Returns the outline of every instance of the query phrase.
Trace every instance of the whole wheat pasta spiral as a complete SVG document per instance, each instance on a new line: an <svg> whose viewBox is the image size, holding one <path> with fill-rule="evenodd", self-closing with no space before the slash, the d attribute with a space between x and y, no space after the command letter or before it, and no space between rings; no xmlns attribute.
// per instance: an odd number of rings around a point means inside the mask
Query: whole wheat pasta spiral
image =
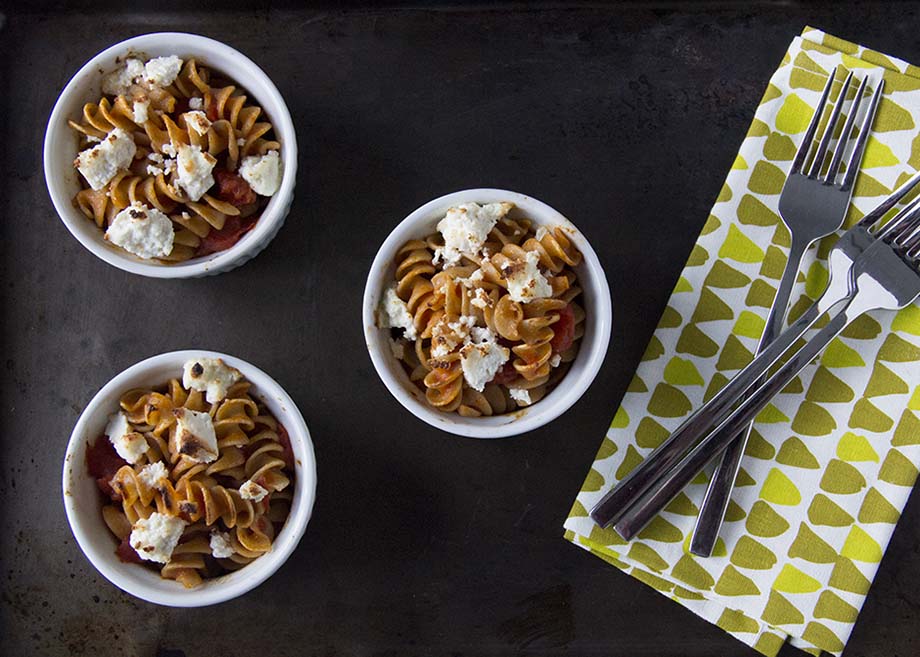
<svg viewBox="0 0 920 657"><path fill-rule="evenodd" d="M120 558L157 568L162 576L192 587L207 579L244 566L270 550L276 533L284 524L291 509L294 466L286 431L250 393L250 384L241 377L226 388L223 397L210 403L201 389L188 388L177 378L161 386L125 391L106 431L87 451L87 467L107 499L101 508L104 522L119 545L116 551ZM161 557L158 537L151 538L147 528L156 525L176 530L168 555ZM208 443L207 433L212 432L214 451L208 459L187 446Z"/></svg>
<svg viewBox="0 0 920 657"><path fill-rule="evenodd" d="M440 410L468 416L486 416L511 412L539 401L563 378L576 354L584 329L585 312L578 302L582 294L575 269L583 259L564 226L536 227L509 203L468 204L449 209L433 235L405 243L396 253L394 282L385 292L377 316L379 327L391 329L393 353L401 361L410 381L422 389L429 404Z"/></svg>

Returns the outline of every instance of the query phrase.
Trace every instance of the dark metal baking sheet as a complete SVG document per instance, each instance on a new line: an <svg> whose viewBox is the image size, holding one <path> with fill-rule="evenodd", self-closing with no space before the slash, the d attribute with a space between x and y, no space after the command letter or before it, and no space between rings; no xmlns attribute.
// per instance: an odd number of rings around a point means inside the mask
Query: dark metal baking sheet
<svg viewBox="0 0 920 657"><path fill-rule="evenodd" d="M808 23L915 62L920 60L916 4L701 3L697 4L407 6L259 10L133 11L125 5L77 11L31 6L7 7L0 38L3 193L0 220L4 364L0 426L0 652L7 655L341 655L494 655L751 656L753 651L646 587L563 541L561 525L738 147L770 74L792 38ZM295 398L313 431L320 483L314 517L298 550L271 580L240 599L209 609L172 610L137 601L102 580L76 547L64 515L59 482L65 443L82 406L113 374L148 355L193 345L237 354L271 373ZM41 168L44 125L59 90L84 61L103 48L136 33L183 29L223 40L250 56L275 79L299 129L300 165L293 209L282 232L259 257L234 272L200 280L158 281L125 274L94 258L70 237L50 206ZM498 442L446 436L413 418L383 389L365 352L359 311L365 276L375 251L393 225L415 207L443 193L473 186L501 186L541 198L569 216L592 241L608 273L616 305L613 338L604 368L586 396L562 418L531 434ZM914 498L897 529L850 644L847 655L918 655L920 506Z"/></svg>

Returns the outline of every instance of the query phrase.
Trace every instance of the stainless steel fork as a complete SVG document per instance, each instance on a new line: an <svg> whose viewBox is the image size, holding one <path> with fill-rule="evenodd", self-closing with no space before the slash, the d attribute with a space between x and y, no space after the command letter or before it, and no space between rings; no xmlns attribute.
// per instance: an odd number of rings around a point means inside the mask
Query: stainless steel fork
<svg viewBox="0 0 920 657"><path fill-rule="evenodd" d="M631 538L718 453L733 439L733 433L752 420L763 406L817 355L823 347L861 313L870 308L899 308L911 302L920 292L920 274L916 273L920 251L920 197L907 204L885 227L880 227L883 219L920 181L918 172L842 236L829 254L830 282L823 296L708 402L694 413L651 455L625 478L592 509L591 515L602 527L612 522L623 538ZM829 323L763 384L757 383L826 312L832 317ZM736 407L737 402L750 393L750 397Z"/></svg>
<svg viewBox="0 0 920 657"><path fill-rule="evenodd" d="M701 445L700 441L714 425L720 425L732 412L734 406L786 353L789 349L827 311L833 316L839 313L841 305L848 300L852 289L850 272L862 261L873 244L884 243L873 236L871 229L877 226L890 210L903 200L920 181L920 172L908 180L839 239L829 255L830 281L824 294L787 329L711 399L692 415L647 458L632 471L591 510L591 517L603 527L615 522L617 531L626 538L630 538L663 507L662 499L670 499L686 485L682 478L690 470L686 467L680 477L669 476L690 452ZM692 467L698 466L690 478L732 440L719 426L721 442L710 450L696 450ZM884 237L890 237L892 231L920 213L920 197L908 205L892 219ZM806 360L796 372L804 367Z"/></svg>
<svg viewBox="0 0 920 657"><path fill-rule="evenodd" d="M879 82L858 133L854 136L854 128L869 76L863 77L849 110L825 175L822 174L829 145L838 125L853 77L852 71L846 76L809 165L807 163L821 118L827 106L837 71L836 66L832 71L793 162L779 200L780 215L791 236L791 244L787 260L757 352L781 333L792 287L805 253L813 243L840 228L846 216L856 177L883 87L883 79ZM691 553L709 557L715 545L753 424L739 434L724 452L714 472L701 506L690 547ZM840 171L846 149L851 142L853 146L844 171Z"/></svg>

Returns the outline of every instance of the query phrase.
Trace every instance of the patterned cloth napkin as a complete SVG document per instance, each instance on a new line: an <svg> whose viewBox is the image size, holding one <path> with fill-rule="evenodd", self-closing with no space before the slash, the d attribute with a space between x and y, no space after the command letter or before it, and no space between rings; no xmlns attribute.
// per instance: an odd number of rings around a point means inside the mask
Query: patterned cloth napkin
<svg viewBox="0 0 920 657"><path fill-rule="evenodd" d="M738 155L565 524L566 538L663 593L766 655L774 656L786 640L813 654L841 654L916 477L920 459L920 303L898 312L879 312L861 317L758 416L714 556L704 559L689 554L690 536L709 476L701 475L630 543L597 526L587 514L594 504L730 377L751 360L785 263L789 236L778 215L778 201L785 177L828 75L835 65L870 76L870 89L884 75L886 86L847 218L848 227L920 166L920 68L806 27L792 43L769 84ZM832 235L806 256L793 297L792 318L798 316L827 283L826 256L836 237Z"/></svg>

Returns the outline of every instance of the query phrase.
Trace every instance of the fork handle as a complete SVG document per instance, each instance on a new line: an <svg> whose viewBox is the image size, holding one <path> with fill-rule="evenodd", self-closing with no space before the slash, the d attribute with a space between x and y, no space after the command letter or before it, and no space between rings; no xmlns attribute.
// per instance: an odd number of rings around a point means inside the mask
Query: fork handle
<svg viewBox="0 0 920 657"><path fill-rule="evenodd" d="M832 284L823 297L811 307L747 366L732 379L712 398L684 421L654 452L635 468L598 502L590 512L591 517L602 527L615 523L634 501L649 490L661 476L678 464L687 452L709 428L728 415L740 396L764 376L785 353L811 326L827 309L835 306L841 299L827 294L835 290ZM845 287L843 298L848 298L848 291Z"/></svg>
<svg viewBox="0 0 920 657"><path fill-rule="evenodd" d="M690 552L699 556L710 556L713 550L727 510L736 477L753 427L753 422L739 432L723 453L717 465L702 502L690 545ZM793 233L789 255L762 335L755 354L760 352L781 334L792 288L803 258L808 248L812 242L796 238Z"/></svg>
<svg viewBox="0 0 920 657"><path fill-rule="evenodd" d="M658 478L654 483L654 488L649 488L622 514L615 526L616 532L626 539L631 539L677 495L705 466L712 458L726 448L740 429L753 420L759 412L841 332L859 315L872 308L871 301L864 297L857 302L855 293L842 309L764 383L753 389L740 405L716 426L716 422L710 422L708 433L690 450L682 461Z"/></svg>

